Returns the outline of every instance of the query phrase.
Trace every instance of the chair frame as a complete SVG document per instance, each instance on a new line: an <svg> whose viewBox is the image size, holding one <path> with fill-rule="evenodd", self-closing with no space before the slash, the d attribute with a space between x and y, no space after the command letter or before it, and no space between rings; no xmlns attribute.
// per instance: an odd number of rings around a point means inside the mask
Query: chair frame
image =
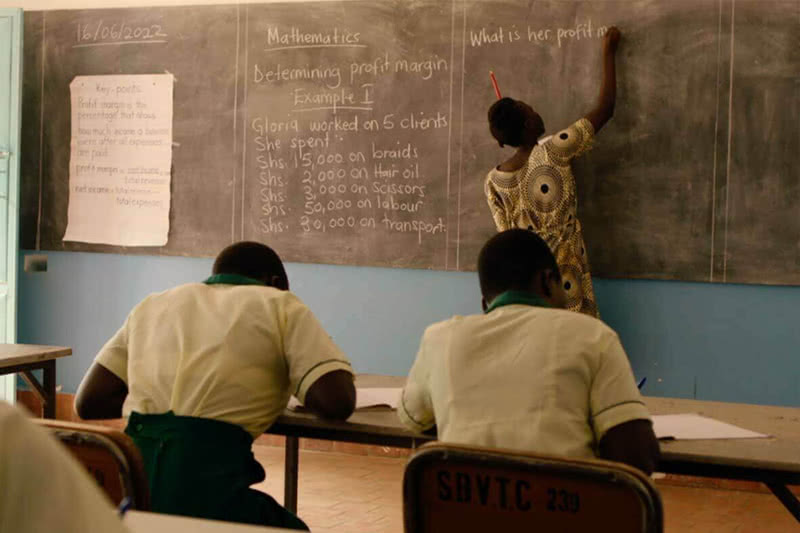
<svg viewBox="0 0 800 533"><path fill-rule="evenodd" d="M72 452L72 448L88 447L99 448L110 455L113 459L120 474L120 480L124 493L122 498L128 498L133 509L146 511L150 508L149 485L143 461L141 454L132 439L122 431L105 426L75 423L63 421L40 419L36 419L37 423L47 429L63 444ZM85 465L79 455L72 454L80 463Z"/></svg>
<svg viewBox="0 0 800 533"><path fill-rule="evenodd" d="M641 471L621 463L602 460L588 460L533 454L512 450L474 447L433 442L422 446L410 457L404 473L403 490L404 532L411 533L422 531L422 494L416 490L426 470L432 465L449 461L466 463L473 467L502 468L512 468L526 473L556 476L567 479L613 484L631 490L638 495L644 509L644 531L648 533L663 533L663 509L660 495L649 477Z"/></svg>

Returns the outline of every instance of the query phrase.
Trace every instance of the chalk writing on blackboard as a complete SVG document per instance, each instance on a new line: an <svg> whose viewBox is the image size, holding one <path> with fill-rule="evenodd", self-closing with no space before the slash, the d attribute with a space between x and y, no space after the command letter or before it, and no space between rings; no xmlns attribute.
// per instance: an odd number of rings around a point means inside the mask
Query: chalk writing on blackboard
<svg viewBox="0 0 800 533"><path fill-rule="evenodd" d="M429 201L442 193L431 193L432 173L429 137L450 127L450 113L434 101L410 109L393 106L392 85L399 82L418 84L417 90L424 92L427 86L450 77L450 62L433 50L401 51L387 49L385 44L343 27L320 31L297 24L290 25L270 24L262 28L263 47L251 47L248 66L249 158L245 181L255 173L259 188L256 201L251 199L250 217L255 219L256 235L263 239L291 231L302 236L372 235L413 234L415 241L403 241L420 247L429 236L446 234L447 222Z"/></svg>
<svg viewBox="0 0 800 533"><path fill-rule="evenodd" d="M168 36L164 31L161 24L139 25L132 25L123 21L116 22L109 22L102 19L96 22L76 24L76 41L72 48L98 46L137 44L160 44L167 43Z"/></svg>
<svg viewBox="0 0 800 533"><path fill-rule="evenodd" d="M569 27L538 27L529 25L523 28L515 26L505 27L500 26L492 28L484 27L469 30L469 43L472 48L486 45L495 45L510 44L527 39L530 43L546 43L553 44L560 48L570 41L578 41L583 39L602 38L607 31L607 26L594 26L590 18L583 22L578 22L574 25Z"/></svg>

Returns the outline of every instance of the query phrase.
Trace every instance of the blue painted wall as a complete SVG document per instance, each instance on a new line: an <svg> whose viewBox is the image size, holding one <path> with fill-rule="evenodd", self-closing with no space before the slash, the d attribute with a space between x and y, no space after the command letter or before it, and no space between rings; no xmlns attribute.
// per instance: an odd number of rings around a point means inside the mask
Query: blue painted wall
<svg viewBox="0 0 800 533"><path fill-rule="evenodd" d="M800 405L800 287L776 287L623 280L596 280L595 287L603 319L618 331L629 354L636 376L648 376L645 394L780 405ZM287 266L292 288L314 311L335 340L350 356L356 371L404 375L412 364L422 331L430 323L453 315L480 312L480 297L475 273L291 264ZM210 259L49 252L47 273L19 273L19 342L73 346L74 356L58 363L58 380L64 391L73 393L96 352L122 323L128 311L147 294L182 283L204 279L212 269Z"/></svg>

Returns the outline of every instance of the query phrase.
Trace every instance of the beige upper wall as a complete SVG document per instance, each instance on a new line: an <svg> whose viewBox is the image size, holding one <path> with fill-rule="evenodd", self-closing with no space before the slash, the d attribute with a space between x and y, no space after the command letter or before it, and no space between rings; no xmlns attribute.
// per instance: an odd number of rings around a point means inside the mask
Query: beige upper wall
<svg viewBox="0 0 800 533"><path fill-rule="evenodd" d="M8 1L0 0L0 7L21 7L28 10L61 9L76 9L122 7L168 6L173 5L204 5L246 3L268 3L275 0L138 0L28 0ZM304 0L279 0L285 2L296 2Z"/></svg>

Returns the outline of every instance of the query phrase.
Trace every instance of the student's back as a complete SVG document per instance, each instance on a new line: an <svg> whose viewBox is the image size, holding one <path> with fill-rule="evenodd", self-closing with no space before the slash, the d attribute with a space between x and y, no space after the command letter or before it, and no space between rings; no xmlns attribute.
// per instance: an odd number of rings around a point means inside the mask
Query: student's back
<svg viewBox="0 0 800 533"><path fill-rule="evenodd" d="M254 438L266 430L286 406L291 393L320 415L344 420L354 410L355 394L350 364L307 307L289 291L288 279L279 256L261 243L244 242L231 245L219 254L211 277L202 283L190 283L146 298L129 315L122 327L104 346L80 386L76 399L77 413L84 418L127 417L126 431L141 450L150 483L153 511L222 520L303 529L307 526L267 495L248 487L265 479L265 471L255 459L251 448Z"/></svg>
<svg viewBox="0 0 800 533"><path fill-rule="evenodd" d="M597 456L628 463L650 473L659 454L649 415L636 387L627 357L616 334L600 320L564 309L567 299L557 264L545 241L529 230L511 229L490 238L479 255L478 268L485 314L453 318L427 328L403 391L398 414L404 425L422 432L435 426L442 441L577 457Z"/></svg>
<svg viewBox="0 0 800 533"><path fill-rule="evenodd" d="M171 411L178 415L213 419L240 425L255 438L266 430L283 410L293 391L303 396L317 375L307 373L319 360L304 347L328 346L328 338L307 307L292 293L267 286L193 283L180 286L146 298L132 311L122 328L101 351L98 361L113 372L128 374L128 394L122 411L127 416L131 411L145 414ZM327 354L332 361L317 368L321 371L349 367L338 349ZM288 350L292 357L290 365L285 355ZM324 339L312 337L323 334Z"/></svg>
<svg viewBox="0 0 800 533"><path fill-rule="evenodd" d="M431 400L440 439L448 442L536 451L541 453L585 457L595 456L595 434L603 434L621 420L649 417L631 380L628 362L615 333L599 320L576 312L511 302L486 314L454 318L431 326L425 331L417 364L427 368Z"/></svg>

